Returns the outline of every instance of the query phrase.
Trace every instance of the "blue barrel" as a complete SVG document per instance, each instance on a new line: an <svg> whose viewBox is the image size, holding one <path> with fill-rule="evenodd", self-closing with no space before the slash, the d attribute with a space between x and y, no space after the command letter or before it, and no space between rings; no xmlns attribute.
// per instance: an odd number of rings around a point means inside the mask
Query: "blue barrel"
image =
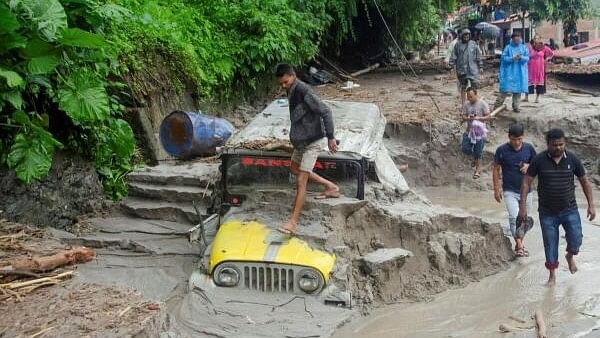
<svg viewBox="0 0 600 338"><path fill-rule="evenodd" d="M160 127L160 139L162 146L168 154L180 158L190 158L196 156L214 155L217 147L223 146L232 134L234 129L233 125L228 121L224 119L195 112L174 111L163 120Z"/></svg>

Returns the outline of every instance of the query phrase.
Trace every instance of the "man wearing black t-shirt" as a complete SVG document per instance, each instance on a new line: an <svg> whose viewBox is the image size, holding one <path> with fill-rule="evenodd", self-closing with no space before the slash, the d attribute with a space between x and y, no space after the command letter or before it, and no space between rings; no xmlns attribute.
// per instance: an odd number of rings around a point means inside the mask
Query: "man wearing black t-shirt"
<svg viewBox="0 0 600 338"><path fill-rule="evenodd" d="M582 232L581 221L576 202L574 176L578 178L582 187L588 203L587 216L590 221L594 220L596 213L592 193L592 188L586 176L584 168L575 154L565 149L566 143L564 132L560 129L552 129L546 134L547 150L540 153L533 159L523 180L520 191L521 195L518 218L520 220L526 219L527 215L525 201L533 179L538 176L539 215L543 238L546 261L545 265L549 272L548 285L555 285L555 271L558 266L559 225L563 226L567 243L566 258L571 273L575 273L577 269L573 256L578 254L582 241Z"/></svg>

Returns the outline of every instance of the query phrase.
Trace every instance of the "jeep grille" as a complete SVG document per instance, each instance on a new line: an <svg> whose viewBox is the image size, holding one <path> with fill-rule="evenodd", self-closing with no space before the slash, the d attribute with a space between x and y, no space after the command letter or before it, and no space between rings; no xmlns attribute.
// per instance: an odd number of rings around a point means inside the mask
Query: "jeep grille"
<svg viewBox="0 0 600 338"><path fill-rule="evenodd" d="M223 263L214 270L215 276L220 270L220 266L235 266L239 273L239 281L236 287L266 292L277 292L307 294L296 285L299 274L302 270L309 269L313 269L308 267L274 263L236 262L228 261ZM320 290L317 290L311 294L317 294ZM321 288L323 285L323 281L321 281Z"/></svg>
<svg viewBox="0 0 600 338"><path fill-rule="evenodd" d="M295 273L294 269L287 267L282 267L270 265L256 264L244 264L243 270L240 283L246 288L260 291L273 292L294 292L295 286Z"/></svg>

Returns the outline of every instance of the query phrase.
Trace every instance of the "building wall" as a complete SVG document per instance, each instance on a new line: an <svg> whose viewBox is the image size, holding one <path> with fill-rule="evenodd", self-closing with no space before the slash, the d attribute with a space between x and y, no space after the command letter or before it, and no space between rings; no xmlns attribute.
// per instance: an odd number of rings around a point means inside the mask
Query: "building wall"
<svg viewBox="0 0 600 338"><path fill-rule="evenodd" d="M563 32L562 23L553 24L547 21L545 21L535 26L535 32L540 35L546 43L552 37L560 46L564 46L563 41L564 36ZM590 40L600 38L600 33L598 29L598 24L593 20L579 20L577 23L577 28L578 32L588 32Z"/></svg>

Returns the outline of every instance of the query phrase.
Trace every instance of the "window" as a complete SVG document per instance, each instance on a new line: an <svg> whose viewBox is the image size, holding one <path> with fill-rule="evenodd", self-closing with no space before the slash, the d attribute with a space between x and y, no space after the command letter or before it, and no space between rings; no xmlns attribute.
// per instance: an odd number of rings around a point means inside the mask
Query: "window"
<svg viewBox="0 0 600 338"><path fill-rule="evenodd" d="M578 32L579 40L578 42L581 43L590 41L589 40L589 32Z"/></svg>
<svg viewBox="0 0 600 338"><path fill-rule="evenodd" d="M289 157L284 157L264 155L228 155L224 163L226 172L226 184L227 194L246 195L258 190L275 190L287 188L291 189L295 184L295 176L288 171L291 162ZM328 158L318 158L314 168L314 172L327 179L332 181L340 186L341 193L349 197L363 198L364 192L362 185L364 184L364 174L362 165L359 161ZM317 192L321 190L320 186L310 182L308 187L309 191Z"/></svg>

